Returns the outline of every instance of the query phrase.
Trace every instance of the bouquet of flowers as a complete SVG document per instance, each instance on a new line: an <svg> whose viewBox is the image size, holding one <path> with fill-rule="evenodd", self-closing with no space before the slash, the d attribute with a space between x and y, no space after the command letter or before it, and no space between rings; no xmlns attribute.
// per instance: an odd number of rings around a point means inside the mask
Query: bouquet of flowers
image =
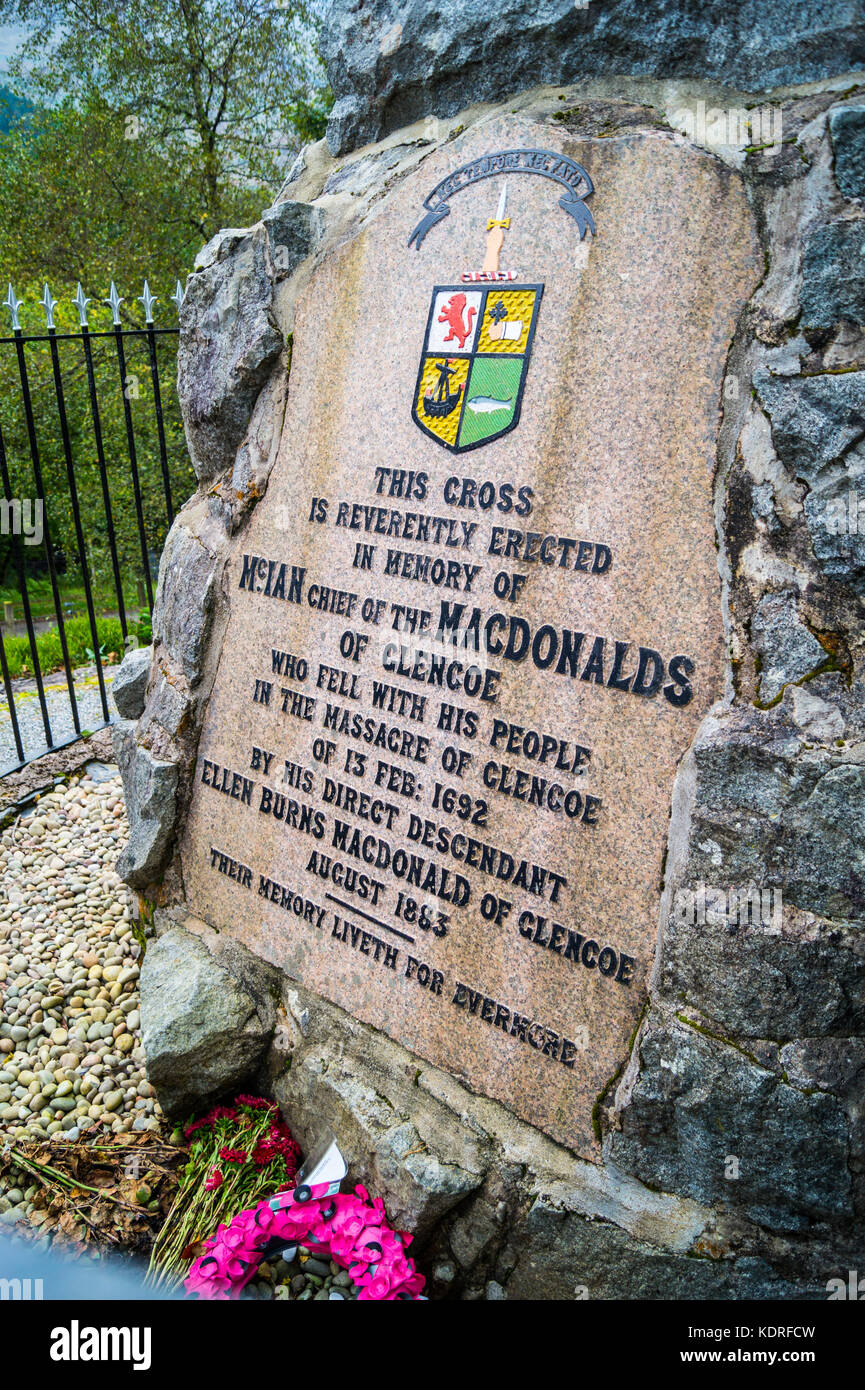
<svg viewBox="0 0 865 1390"><path fill-rule="evenodd" d="M229 1221L241 1209L257 1203L264 1195L291 1187L300 1159L300 1149L280 1117L277 1105L259 1097L239 1094L231 1106L219 1106L187 1125L183 1133L190 1146L190 1157L183 1172L176 1199L153 1248L146 1281L156 1286L177 1283L184 1275L197 1245L223 1222Z"/></svg>

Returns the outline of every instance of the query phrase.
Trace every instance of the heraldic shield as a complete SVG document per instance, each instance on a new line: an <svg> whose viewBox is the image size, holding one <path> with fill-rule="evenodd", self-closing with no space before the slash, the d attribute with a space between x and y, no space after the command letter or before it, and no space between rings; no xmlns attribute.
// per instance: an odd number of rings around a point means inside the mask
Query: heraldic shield
<svg viewBox="0 0 865 1390"><path fill-rule="evenodd" d="M482 446L514 429L519 422L521 403L543 288L543 284L508 284L472 287L464 285L434 287L412 411L413 419L424 432L455 454Z"/></svg>

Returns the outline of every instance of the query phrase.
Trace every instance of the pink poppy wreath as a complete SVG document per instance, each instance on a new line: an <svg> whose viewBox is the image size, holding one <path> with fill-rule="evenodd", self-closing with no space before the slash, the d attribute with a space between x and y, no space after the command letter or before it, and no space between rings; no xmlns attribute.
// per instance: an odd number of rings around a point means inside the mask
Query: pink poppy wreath
<svg viewBox="0 0 865 1390"><path fill-rule="evenodd" d="M354 1283L361 1289L358 1301L417 1300L426 1282L405 1251L413 1237L389 1227L381 1199L371 1201L364 1187L358 1186L353 1194L315 1195L297 1202L294 1190L239 1213L228 1226L220 1225L214 1237L205 1243L204 1253L194 1261L184 1284L188 1294L202 1298L226 1300L239 1297L242 1288L253 1278L264 1256L264 1249L274 1239L303 1244L322 1256L326 1255L348 1271Z"/></svg>

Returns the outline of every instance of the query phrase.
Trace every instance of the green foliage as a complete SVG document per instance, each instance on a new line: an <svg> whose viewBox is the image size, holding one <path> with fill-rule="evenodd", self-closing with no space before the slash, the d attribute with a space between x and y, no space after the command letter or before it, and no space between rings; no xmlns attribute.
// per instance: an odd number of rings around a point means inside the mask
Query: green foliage
<svg viewBox="0 0 865 1390"><path fill-rule="evenodd" d="M222 226L249 225L272 200L301 141L321 137L331 100L316 47L310 0L0 0L0 20L21 25L27 37L12 63L0 110L0 285L11 281L23 305L20 322L26 334L44 332L45 316L39 302L46 279L57 302L55 318L59 334L79 328L71 299L80 280L89 302L90 327L97 333L112 326L105 298L113 279L123 299L120 314L125 327L144 326L139 296L145 275L157 299L156 328L176 327L177 317L169 299L178 278L183 281L201 244ZM141 606L133 579L143 574L142 548L160 554L168 528L160 443L146 339L126 338L126 377L121 381L114 340L94 336L92 362L120 574L133 578L132 606ZM118 607L102 480L94 440L94 421L82 342L57 339L74 478L84 524L87 563L98 607ZM63 600L74 590L79 608L83 577L49 344L29 342L24 350L32 398L48 528L56 555ZM36 498L38 492L14 349L0 349L0 424L14 498ZM195 486L175 391L176 336L157 337L167 466L175 509ZM10 537L0 534L0 588L18 596L17 564ZM27 578L44 591L47 571L42 546L20 547ZM128 399L139 475L140 518L129 455L123 394Z"/></svg>
<svg viewBox="0 0 865 1390"><path fill-rule="evenodd" d="M121 576L142 575L143 569L133 473L129 460L123 394L128 398L136 451L146 549L161 553L168 527L154 395L146 339L126 339L126 375L122 383L113 338L92 338L92 359L116 548ZM101 473L94 444L94 424L81 339L58 340L75 487L82 517L90 581L101 598L100 607L117 608ZM78 546L49 345L34 341L25 348L45 501L45 519L58 560L61 589L75 589L79 608L83 594ZM15 354L0 351L0 424L9 468L12 496L28 499L38 496ZM175 374L176 337L164 334L156 339L161 381L165 444L172 494L176 507L193 492L194 481L173 381ZM49 614L54 615L44 576L44 553L41 546L21 545L19 552L30 578L38 579ZM17 568L11 536L0 535L0 586L17 582ZM36 327L38 284L20 285L18 295L26 301L20 317L24 327ZM73 327L77 316L68 298L54 311L59 330ZM111 316L106 307L95 305L91 317L95 329L108 328ZM167 294L169 286L156 283L153 288Z"/></svg>
<svg viewBox="0 0 865 1390"><path fill-rule="evenodd" d="M330 99L316 45L312 0L105 0L86 5L77 0L0 0L0 18L17 19L29 32L23 48L10 65L11 79L17 90L53 111L65 102L81 113L103 110L112 113L117 128L106 145L115 152L118 140L140 145L147 158L173 171L176 197L201 236L210 237L220 226L239 225L231 210L246 199L257 216L263 205L261 194L274 193L300 140L318 137ZM108 196L125 180L111 160L103 166ZM70 160L70 179L78 176Z"/></svg>
<svg viewBox="0 0 865 1390"><path fill-rule="evenodd" d="M58 630L54 629L42 634L37 640L37 651L41 670L47 673L57 669L62 666L62 649ZM21 670L32 667L32 656L25 638L25 644L22 658L25 664ZM23 639L17 639L20 643Z"/></svg>
<svg viewBox="0 0 865 1390"><path fill-rule="evenodd" d="M313 100L298 99L287 108L290 120L302 143L314 142L324 138L328 116L334 99L329 87L325 87L316 93Z"/></svg>
<svg viewBox="0 0 865 1390"><path fill-rule="evenodd" d="M64 625L71 661L76 665L88 660L92 641L92 636L89 621L85 615L67 620ZM97 618L96 624L100 647L120 657L123 652L123 638L119 620L112 618Z"/></svg>
<svg viewBox="0 0 865 1390"><path fill-rule="evenodd" d="M152 628L152 616L150 612L146 611L141 614L135 630L135 634L141 646L146 646L151 644L153 639Z"/></svg>
<svg viewBox="0 0 865 1390"><path fill-rule="evenodd" d="M76 106L68 97L52 108L37 108L27 123L17 125L0 138L0 268L4 282L11 279L20 298L29 286L37 302L47 279L56 298L73 295L79 279L94 304L102 302L113 279L126 300L122 313L127 322L142 322L141 307L135 300L145 276L161 291L162 321L177 321L166 296L190 266L205 233L198 203L166 154L143 140L125 140L123 119L97 95ZM243 218L249 211L247 192L228 200L228 211ZM30 326L44 328L44 314L34 306Z"/></svg>
<svg viewBox="0 0 865 1390"><path fill-rule="evenodd" d="M92 663L92 638L89 621L85 616L67 620L63 625L71 664L74 667ZM34 665L29 640L26 636L8 636L3 640L11 678L34 674ZM61 641L58 628L54 628L36 636L37 655L42 673L47 674L62 668L63 662ZM96 623L103 661L113 654L115 660L122 659L124 648L120 621L112 618L97 618Z"/></svg>
<svg viewBox="0 0 865 1390"><path fill-rule="evenodd" d="M55 613L51 583L45 574L28 580L28 594L32 616L36 619L53 621ZM85 611L86 597L80 579L74 576L76 582L71 582L68 572L59 581L61 611L71 616ZM92 593L96 613L112 613L117 606L117 597L112 575L106 575L104 579L92 582ZM123 591L128 625L134 631L137 620L135 614L139 606L134 578L123 576ZM20 592L15 584L0 585L0 605L10 601L14 608L14 619L21 620L24 615ZM146 610L141 613L141 620L150 620ZM10 566L8 578L14 578L14 570Z"/></svg>

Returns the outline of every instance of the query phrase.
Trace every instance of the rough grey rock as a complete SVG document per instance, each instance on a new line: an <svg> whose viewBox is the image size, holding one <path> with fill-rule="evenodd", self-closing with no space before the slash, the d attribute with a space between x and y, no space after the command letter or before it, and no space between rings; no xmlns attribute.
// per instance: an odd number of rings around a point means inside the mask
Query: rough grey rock
<svg viewBox="0 0 865 1390"><path fill-rule="evenodd" d="M164 674L159 674L156 678L147 710L147 724L154 723L158 725L174 739L182 732L190 711L191 702L185 691L170 682Z"/></svg>
<svg viewBox="0 0 865 1390"><path fill-rule="evenodd" d="M444 1215L483 1182L483 1173L464 1168L465 1157L448 1150L448 1128L444 1123L426 1128L423 1138L407 1116L411 1108L411 1093L403 1078L375 1075L358 1059L325 1044L293 1057L291 1066L275 1083L274 1094L300 1135L318 1136L326 1126L337 1136L340 1148L349 1165L351 1179L368 1184L373 1191L386 1195L389 1220L423 1238Z"/></svg>
<svg viewBox="0 0 865 1390"><path fill-rule="evenodd" d="M861 1038L804 1038L781 1048L780 1061L792 1084L803 1089L818 1088L838 1096L844 1104L850 1126L850 1171L862 1170L865 1165L865 1041Z"/></svg>
<svg viewBox="0 0 865 1390"><path fill-rule="evenodd" d="M804 687L795 686L791 693L793 721L812 743L825 743L835 741L843 737L846 727L843 715L838 707L811 693Z"/></svg>
<svg viewBox="0 0 865 1390"><path fill-rule="evenodd" d="M839 460L835 466L815 479L804 503L805 518L815 555L827 577L847 583L860 595L865 589L865 447L859 445ZM865 374L855 373L860 378Z"/></svg>
<svg viewBox="0 0 865 1390"><path fill-rule="evenodd" d="M181 1116L228 1093L254 1074L273 1031L275 1012L272 1002L265 996L254 997L232 973L215 959L202 940L181 928L174 928L148 944L140 977L142 1034L148 1080L154 1087L163 1110L170 1116Z"/></svg>
<svg viewBox="0 0 865 1390"><path fill-rule="evenodd" d="M851 509L851 498L865 491L865 372L848 372L807 377L773 377L761 371L754 377L757 394L769 417L774 448L791 475L805 482L809 489L804 505L806 522L816 557L827 576L849 583L860 593L865 585L865 505L860 525L858 499Z"/></svg>
<svg viewBox="0 0 865 1390"><path fill-rule="evenodd" d="M782 890L784 904L844 924L865 921L865 770L854 747L806 747L784 704L768 712L743 709L705 726L693 748L693 792L688 835L687 886L699 882L725 886L750 884ZM837 973L837 994L825 980L819 989L809 985L794 1012L804 1034L824 1031L818 1020L835 1017L831 1030L855 1032L865 1021L865 1001L845 995L858 969L840 948L833 968ZM792 1036L782 1025L781 1030L752 1031L750 1036ZM742 976L743 997L750 997L747 974ZM795 941L804 948L810 934L801 932ZM858 1020L848 1028L841 1019Z"/></svg>
<svg viewBox="0 0 865 1390"><path fill-rule="evenodd" d="M755 389L770 418L773 443L780 459L794 475L813 485L822 471L832 466L865 436L865 371L811 376L775 377L762 370L755 375Z"/></svg>
<svg viewBox="0 0 865 1390"><path fill-rule="evenodd" d="M270 380L260 394L253 410L246 436L237 453L231 480L232 490L240 497L251 500L262 495L274 464L279 445L287 398L287 379L280 374L276 374Z"/></svg>
<svg viewBox="0 0 865 1390"><path fill-rule="evenodd" d="M211 955L222 969L227 970L254 1002L261 1018L266 1021L271 1033L275 1026L277 1005L282 983L280 972L241 943L227 936L208 929L202 937Z"/></svg>
<svg viewBox="0 0 865 1390"><path fill-rule="evenodd" d="M834 110L830 113L829 124L834 152L836 180L841 191L848 198L865 198L865 106L854 106Z"/></svg>
<svg viewBox="0 0 865 1390"><path fill-rule="evenodd" d="M801 321L804 330L831 329L842 320L861 325L865 324L865 219L836 221L820 227L809 236L804 244L802 269L803 279L800 297Z"/></svg>
<svg viewBox="0 0 865 1390"><path fill-rule="evenodd" d="M780 1060L792 1084L803 1089L814 1087L842 1096L851 1091L865 1070L865 1038L804 1038L781 1048ZM860 1104L865 1100L865 1095L860 1094Z"/></svg>
<svg viewBox="0 0 865 1390"><path fill-rule="evenodd" d="M449 1233L449 1245L460 1266L469 1271L488 1252L492 1244L501 1238L501 1221L496 1219L496 1213L489 1203L481 1199L475 1202L452 1223Z"/></svg>
<svg viewBox="0 0 865 1390"><path fill-rule="evenodd" d="M737 1049L678 1021L666 1026L651 1016L638 1039L640 1074L619 1117L621 1128L608 1135L604 1151L615 1164L646 1182L686 1194L704 1203L738 1208L758 1224L778 1230L804 1229L809 1218L842 1220L852 1216L846 1118L838 1100L822 1092L807 1094L786 1084Z"/></svg>
<svg viewBox="0 0 865 1390"><path fill-rule="evenodd" d="M662 993L671 1003L686 999L717 1028L742 1039L765 1038L784 1039L811 1031L822 1034L865 1025L865 1008L861 1001L865 978L865 966L851 936L824 924L808 933L774 936L758 926L733 931L706 923L696 929L673 917L666 927L659 982Z"/></svg>
<svg viewBox="0 0 865 1390"><path fill-rule="evenodd" d="M776 700L786 685L804 678L826 664L829 655L798 616L794 593L766 594L759 602L751 625L752 643L762 661L759 691L761 703L768 704Z"/></svg>
<svg viewBox="0 0 865 1390"><path fill-rule="evenodd" d="M335 102L328 119L326 136L329 151L335 156L349 152L358 147L381 138L390 128L383 115L377 115L372 108L372 93L366 101L355 95L342 96ZM428 110L427 102L421 100L418 105L419 113Z"/></svg>
<svg viewBox="0 0 865 1390"><path fill-rule="evenodd" d="M562 1210L542 1195L536 1199L524 1220L513 1228L510 1241L519 1254L515 1268L506 1283L508 1300L569 1300L586 1297L590 1300L775 1299L825 1298L825 1287L806 1278L797 1281L778 1275L765 1260L752 1257L707 1259L674 1253L631 1238L611 1223L591 1222Z"/></svg>
<svg viewBox="0 0 865 1390"><path fill-rule="evenodd" d="M200 254L195 273L190 277L180 316L181 332L178 359L178 390L192 463L199 481L206 482L230 467L246 430L253 405L284 346L272 309L273 285L265 260L266 233L262 227L248 232L233 229L219 234Z"/></svg>
<svg viewBox="0 0 865 1390"><path fill-rule="evenodd" d="M223 561L184 526L182 517L178 517L170 530L163 553L153 615L154 636L181 666L190 684L194 685L201 679L203 659L213 620L216 597Z"/></svg>
<svg viewBox="0 0 865 1390"><path fill-rule="evenodd" d="M327 139L332 154L341 154L426 116L447 117L478 101L497 101L521 88L543 83L570 83L592 75L647 75L713 78L731 88L755 92L847 72L865 66L865 26L860 5L847 0L803 0L793 16L785 0L708 0L697 6L682 0L612 0L604 4L575 5L572 0L505 0L495 8L479 0L332 0L324 21L322 49L336 101L328 126Z"/></svg>
<svg viewBox="0 0 865 1390"><path fill-rule="evenodd" d="M111 692L118 711L122 718L132 720L138 719L143 711L152 655L152 646L135 648L127 653L119 667L111 686Z"/></svg>
<svg viewBox="0 0 865 1390"><path fill-rule="evenodd" d="M320 240L324 227L324 215L322 210L306 203L284 200L265 211L262 217L276 280L281 280L292 274L300 263L312 252Z"/></svg>
<svg viewBox="0 0 865 1390"><path fill-rule="evenodd" d="M130 721L118 721L113 730L115 754L121 773L129 827L128 841L118 860L117 871L120 877L133 888L144 888L156 878L166 861L171 843L176 819L179 769L176 763L155 758L151 752L136 742L136 724Z"/></svg>
<svg viewBox="0 0 865 1390"><path fill-rule="evenodd" d="M324 194L348 193L354 196L360 196L366 193L375 185L386 179L389 172L399 166L413 147L406 144L396 144L360 157L336 169L326 180L323 190Z"/></svg>

